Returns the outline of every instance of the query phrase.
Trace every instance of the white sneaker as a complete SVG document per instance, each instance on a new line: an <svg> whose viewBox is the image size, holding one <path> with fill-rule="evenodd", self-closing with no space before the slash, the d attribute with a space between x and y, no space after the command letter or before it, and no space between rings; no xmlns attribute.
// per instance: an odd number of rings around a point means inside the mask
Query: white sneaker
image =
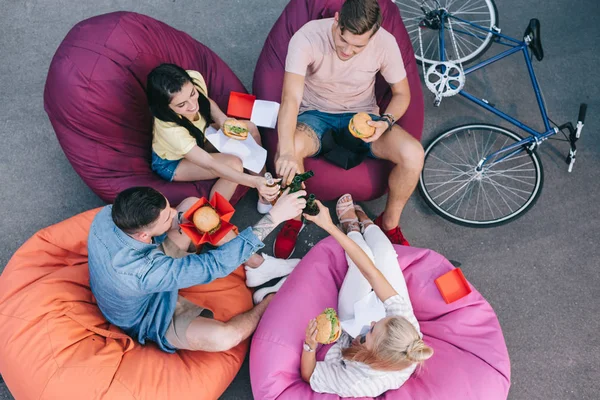
<svg viewBox="0 0 600 400"><path fill-rule="evenodd" d="M259 199L257 203L257 211L261 214L266 214L272 209L273 205L270 203L263 203L259 197Z"/></svg>
<svg viewBox="0 0 600 400"><path fill-rule="evenodd" d="M275 278L281 277L289 275L300 261L300 259L294 259L284 260L275 258L263 253L264 262L258 268L251 268L245 265L246 275L246 285L249 287L257 287Z"/></svg>
<svg viewBox="0 0 600 400"><path fill-rule="evenodd" d="M258 290L254 293L253 298L254 304L257 304L261 302L268 294L275 293L280 289L288 277L286 276L281 279L274 285L269 287L264 287Z"/></svg>

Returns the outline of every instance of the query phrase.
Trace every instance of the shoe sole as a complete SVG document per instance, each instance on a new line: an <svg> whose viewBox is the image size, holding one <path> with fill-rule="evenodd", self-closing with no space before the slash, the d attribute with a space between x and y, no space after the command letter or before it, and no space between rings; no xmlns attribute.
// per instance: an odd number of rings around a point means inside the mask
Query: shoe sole
<svg viewBox="0 0 600 400"><path fill-rule="evenodd" d="M296 246L295 245L290 254L286 259L286 260L290 259L294 252L296 248ZM298 237L306 225L304 222L303 223L298 233ZM276 239L273 244L273 255L275 258L275 251ZM297 243L297 240L296 241Z"/></svg>
<svg viewBox="0 0 600 400"><path fill-rule="evenodd" d="M281 281L285 279L285 277L281 277L280 279L275 285L258 289L253 295L253 302L256 304L260 303L260 302L256 302L254 298L256 294L257 294L261 293L262 297L261 301L268 295L272 293L277 293L281 288L285 282L285 280L282 284ZM280 286L275 290L271 290L278 286L279 284Z"/></svg>

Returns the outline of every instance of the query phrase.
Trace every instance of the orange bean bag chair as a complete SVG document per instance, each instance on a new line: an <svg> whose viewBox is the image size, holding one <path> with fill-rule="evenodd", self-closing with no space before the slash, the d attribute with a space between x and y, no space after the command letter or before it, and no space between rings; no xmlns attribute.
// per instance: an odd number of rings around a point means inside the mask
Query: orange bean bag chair
<svg viewBox="0 0 600 400"><path fill-rule="evenodd" d="M15 253L0 277L0 371L9 389L16 399L77 399L137 399L217 399L234 378L241 366L249 346L248 340L227 352L213 353L182 351L172 354L162 352L153 343L143 346L106 321L96 304L90 288L87 258L87 238L91 222L99 209L88 211L40 231L31 238ZM187 299L213 310L216 319L225 321L252 308L251 293L245 285L245 274L242 267L229 276L206 285L199 285L180 292Z"/></svg>

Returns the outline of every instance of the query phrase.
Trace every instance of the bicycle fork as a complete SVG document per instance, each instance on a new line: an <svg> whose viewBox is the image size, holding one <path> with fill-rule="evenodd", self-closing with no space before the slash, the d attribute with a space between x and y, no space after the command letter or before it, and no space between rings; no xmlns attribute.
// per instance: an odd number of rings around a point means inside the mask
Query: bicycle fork
<svg viewBox="0 0 600 400"><path fill-rule="evenodd" d="M587 109L587 104L583 103L580 105L577 123L575 127L569 122L558 128L561 130L565 128L569 130L569 139L570 147L569 154L565 160L568 165L568 173L572 172L574 164L576 160L576 151L577 153L576 144L577 140L580 138L581 132L583 128Z"/></svg>

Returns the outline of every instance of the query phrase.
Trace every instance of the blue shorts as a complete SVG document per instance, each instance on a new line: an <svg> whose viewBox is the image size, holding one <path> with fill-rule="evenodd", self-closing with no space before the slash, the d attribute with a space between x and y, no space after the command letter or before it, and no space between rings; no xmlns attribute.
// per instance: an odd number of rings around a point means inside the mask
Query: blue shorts
<svg viewBox="0 0 600 400"><path fill-rule="evenodd" d="M158 174L162 178L168 181L172 181L175 175L175 171L181 160L170 160L164 159L160 157L152 150L152 161L151 166L152 170Z"/></svg>
<svg viewBox="0 0 600 400"><path fill-rule="evenodd" d="M328 113L315 110L308 110L298 115L297 122L305 124L313 130L321 143L324 134L329 130L333 129L346 135L350 138L354 139L354 136L351 135L348 129L349 122L356 113ZM360 146L368 150L369 157L375 159L379 158L373 154L371 147L372 143L361 142ZM318 156L321 150L321 144L318 150L312 157ZM377 118L380 116L373 114L369 114L373 118Z"/></svg>

